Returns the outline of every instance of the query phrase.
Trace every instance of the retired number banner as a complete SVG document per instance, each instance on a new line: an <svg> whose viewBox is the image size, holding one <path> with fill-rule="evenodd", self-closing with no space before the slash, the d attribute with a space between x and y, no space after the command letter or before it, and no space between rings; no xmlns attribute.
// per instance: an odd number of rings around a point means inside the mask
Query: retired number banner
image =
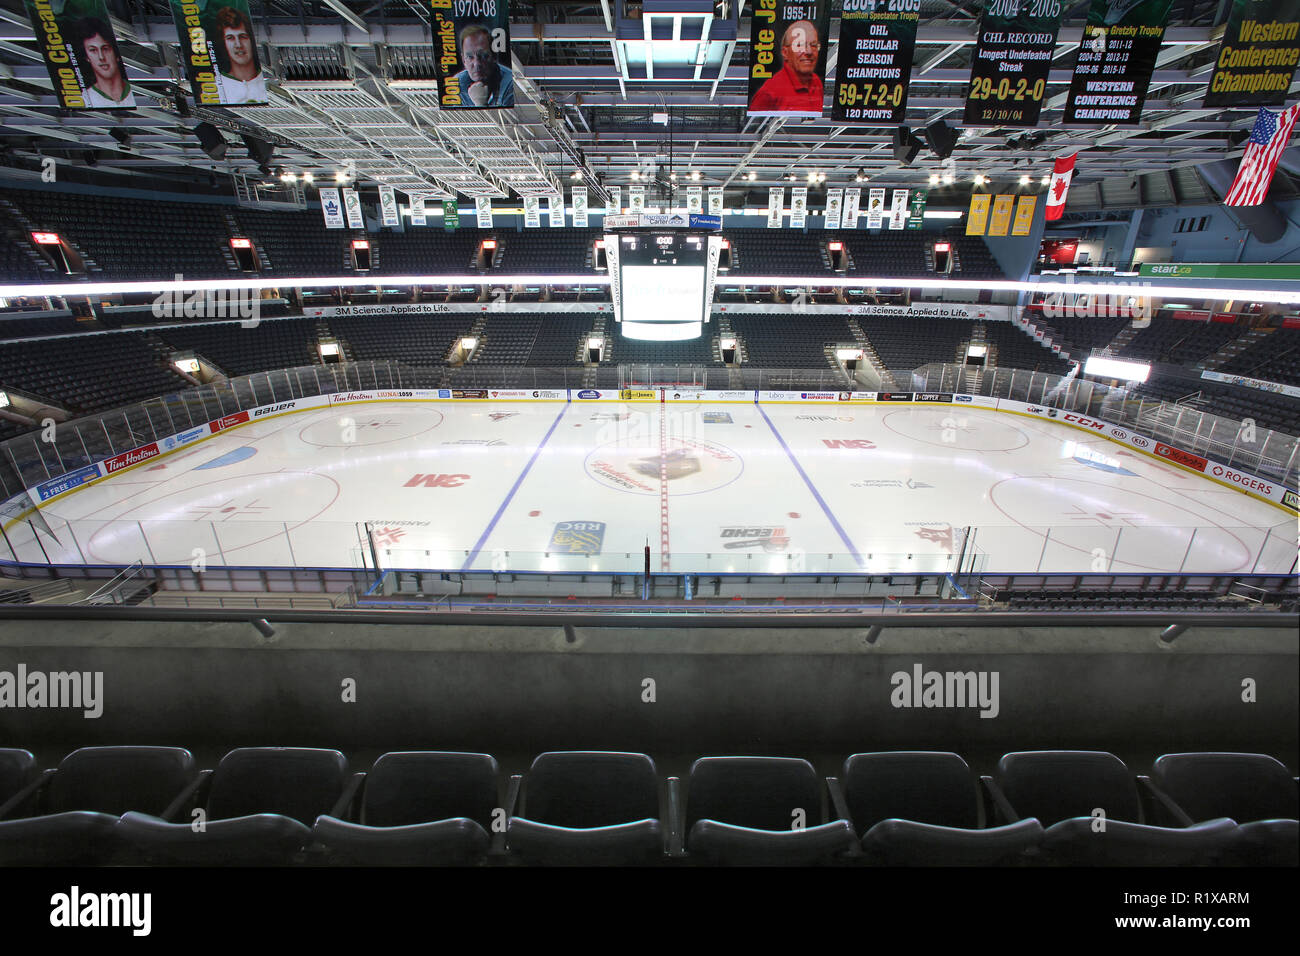
<svg viewBox="0 0 1300 956"><path fill-rule="evenodd" d="M836 122L859 122L886 125L901 124L905 119L908 87L921 5L921 0L845 0L840 29L834 94L832 100L832 119Z"/></svg>
<svg viewBox="0 0 1300 956"><path fill-rule="evenodd" d="M27 8L38 48L44 61L61 109L132 109L137 105L123 65L104 0L27 0Z"/></svg>
<svg viewBox="0 0 1300 956"><path fill-rule="evenodd" d="M1279 106L1285 104L1300 54L1300 0L1233 0L1223 39L1216 56L1204 102L1205 107L1240 107Z"/></svg>
<svg viewBox="0 0 1300 956"><path fill-rule="evenodd" d="M247 0L170 0L173 17L178 33L186 73L196 105L219 107L268 103L266 83L259 57Z"/></svg>
<svg viewBox="0 0 1300 956"><path fill-rule="evenodd" d="M977 126L1035 127L1045 98L1047 80L1064 11L1064 0L989 0L979 26L964 115L965 124Z"/></svg>
<svg viewBox="0 0 1300 956"><path fill-rule="evenodd" d="M511 64L508 0L426 0L431 16L439 86L439 102L442 109L510 108L515 106L514 74L506 64Z"/></svg>
<svg viewBox="0 0 1300 956"><path fill-rule="evenodd" d="M1129 8L1112 0L1092 0L1065 107L1064 122L1085 125L1137 125L1161 43L1172 0L1142 0Z"/></svg>
<svg viewBox="0 0 1300 956"><path fill-rule="evenodd" d="M830 0L796 3L773 0L756 0L752 3L748 99L748 115L822 117L824 94L824 78L829 41Z"/></svg>

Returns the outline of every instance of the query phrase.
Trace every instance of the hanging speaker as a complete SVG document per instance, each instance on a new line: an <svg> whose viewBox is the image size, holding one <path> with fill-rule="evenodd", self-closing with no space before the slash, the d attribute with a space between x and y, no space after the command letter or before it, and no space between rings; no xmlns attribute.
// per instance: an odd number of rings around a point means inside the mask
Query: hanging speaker
<svg viewBox="0 0 1300 956"><path fill-rule="evenodd" d="M274 145L251 135L244 134L242 138L248 150L250 157L260 166L268 166L274 152Z"/></svg>
<svg viewBox="0 0 1300 956"><path fill-rule="evenodd" d="M947 159L953 151L958 139L958 131L941 119L934 119L925 128L925 139L928 146L940 160Z"/></svg>
<svg viewBox="0 0 1300 956"><path fill-rule="evenodd" d="M907 126L899 126L895 131L893 147L894 158L903 165L910 165L915 159L924 144L911 131Z"/></svg>
<svg viewBox="0 0 1300 956"><path fill-rule="evenodd" d="M210 123L203 122L194 127L194 133L205 153L215 160L223 160L228 148L228 144L218 129Z"/></svg>

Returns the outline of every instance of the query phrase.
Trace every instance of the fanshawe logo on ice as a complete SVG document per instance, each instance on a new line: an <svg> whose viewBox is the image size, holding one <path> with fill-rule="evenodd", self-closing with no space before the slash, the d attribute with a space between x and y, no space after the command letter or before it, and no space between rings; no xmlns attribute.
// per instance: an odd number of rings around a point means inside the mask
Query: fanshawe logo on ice
<svg viewBox="0 0 1300 956"><path fill-rule="evenodd" d="M723 548L730 550L760 548L766 552L784 552L789 548L790 539L784 527L770 526L732 526L721 528L720 536L724 541Z"/></svg>
<svg viewBox="0 0 1300 956"><path fill-rule="evenodd" d="M546 551L557 553L572 554L597 555L601 553L606 526L605 522L583 521L562 521L555 524Z"/></svg>
<svg viewBox="0 0 1300 956"><path fill-rule="evenodd" d="M892 674L890 680L892 688L890 702L893 708L936 708L951 709L978 708L980 718L996 718L1000 711L999 691L1000 671L976 671L954 672L925 671L920 662L914 664L911 671L898 671Z"/></svg>
<svg viewBox="0 0 1300 956"><path fill-rule="evenodd" d="M157 319L238 319L248 328L255 327L260 320L260 295L257 289L215 289L211 288L187 290L182 288L161 293L154 299L151 307L153 316ZM184 283L183 274L175 274L176 283Z"/></svg>
<svg viewBox="0 0 1300 956"><path fill-rule="evenodd" d="M472 477L467 474L417 474L404 483L404 487L447 488L459 487Z"/></svg>
<svg viewBox="0 0 1300 956"><path fill-rule="evenodd" d="M112 474L157 456L160 452L157 441L147 445L107 459L102 463L107 474Z"/></svg>
<svg viewBox="0 0 1300 956"><path fill-rule="evenodd" d="M82 710L86 719L97 719L103 714L103 672L56 671L52 672L29 670L25 663L18 663L14 671L0 670L0 709L65 709Z"/></svg>
<svg viewBox="0 0 1300 956"><path fill-rule="evenodd" d="M824 445L829 448L834 449L843 449L872 450L877 447L874 442L864 439L822 439Z"/></svg>
<svg viewBox="0 0 1300 956"><path fill-rule="evenodd" d="M134 937L150 936L152 894L147 892L84 892L76 885L72 885L67 893L57 893L51 896L50 926L57 928L130 928Z"/></svg>

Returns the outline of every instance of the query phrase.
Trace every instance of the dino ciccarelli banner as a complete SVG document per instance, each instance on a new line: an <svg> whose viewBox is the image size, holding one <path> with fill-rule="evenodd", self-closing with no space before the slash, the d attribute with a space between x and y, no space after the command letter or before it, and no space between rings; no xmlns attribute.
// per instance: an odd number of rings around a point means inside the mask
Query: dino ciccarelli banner
<svg viewBox="0 0 1300 956"><path fill-rule="evenodd" d="M111 25L104 0L27 0L27 9L38 46L62 109L131 109L137 106L118 48L118 42Z"/></svg>

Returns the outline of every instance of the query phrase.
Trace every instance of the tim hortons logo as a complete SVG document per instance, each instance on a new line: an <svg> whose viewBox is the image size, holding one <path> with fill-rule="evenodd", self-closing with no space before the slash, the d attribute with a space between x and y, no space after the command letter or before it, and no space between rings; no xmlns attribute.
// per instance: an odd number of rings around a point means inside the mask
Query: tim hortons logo
<svg viewBox="0 0 1300 956"><path fill-rule="evenodd" d="M870 450L878 447L872 442L865 439L822 439L825 446L833 449L846 448L862 450Z"/></svg>
<svg viewBox="0 0 1300 956"><path fill-rule="evenodd" d="M458 487L471 478L469 474L416 474L405 483L404 487Z"/></svg>

